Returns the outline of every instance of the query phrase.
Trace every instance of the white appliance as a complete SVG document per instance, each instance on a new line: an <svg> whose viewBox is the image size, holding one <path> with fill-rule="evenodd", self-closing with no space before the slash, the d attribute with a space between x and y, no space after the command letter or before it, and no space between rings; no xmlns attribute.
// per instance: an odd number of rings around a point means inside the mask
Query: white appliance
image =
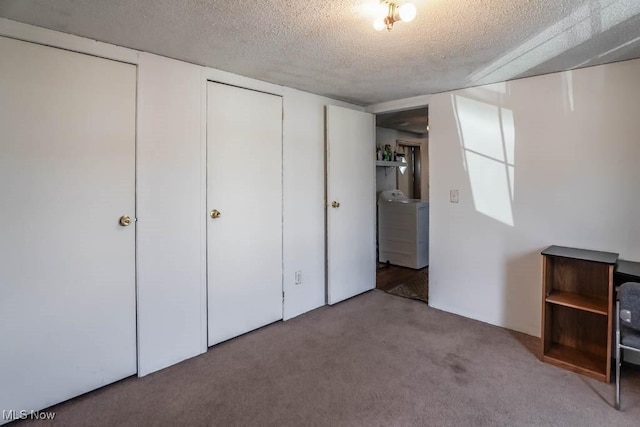
<svg viewBox="0 0 640 427"><path fill-rule="evenodd" d="M429 252L428 242L429 238L429 203L423 200L407 198L401 190L387 190L380 193L378 199L378 261L384 263L388 262L395 265L418 269L425 267L429 264L428 258Z"/></svg>

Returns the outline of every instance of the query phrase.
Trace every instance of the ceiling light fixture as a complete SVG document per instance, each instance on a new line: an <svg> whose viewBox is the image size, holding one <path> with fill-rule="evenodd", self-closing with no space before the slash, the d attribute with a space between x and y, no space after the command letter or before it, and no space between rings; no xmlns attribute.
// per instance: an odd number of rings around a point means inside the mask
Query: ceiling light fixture
<svg viewBox="0 0 640 427"><path fill-rule="evenodd" d="M392 30L394 23L399 21L410 22L416 17L417 12L415 6L411 3L405 3L399 6L393 0L380 0L377 11L377 16L373 23L374 28L379 31L380 31L386 28L389 32Z"/></svg>

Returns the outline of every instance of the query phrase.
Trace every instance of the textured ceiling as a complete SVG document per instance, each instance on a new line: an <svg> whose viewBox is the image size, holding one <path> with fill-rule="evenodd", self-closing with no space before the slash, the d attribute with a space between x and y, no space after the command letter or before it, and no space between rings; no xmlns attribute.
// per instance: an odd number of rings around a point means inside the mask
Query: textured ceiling
<svg viewBox="0 0 640 427"><path fill-rule="evenodd" d="M418 11L417 19L410 23L398 23L392 31L375 31L372 27L372 10L377 0L0 0L1 17L183 60L363 105L579 67L640 57L640 0L412 0Z"/></svg>
<svg viewBox="0 0 640 427"><path fill-rule="evenodd" d="M423 108L380 114L376 115L376 126L423 135L428 134L428 107L423 107Z"/></svg>

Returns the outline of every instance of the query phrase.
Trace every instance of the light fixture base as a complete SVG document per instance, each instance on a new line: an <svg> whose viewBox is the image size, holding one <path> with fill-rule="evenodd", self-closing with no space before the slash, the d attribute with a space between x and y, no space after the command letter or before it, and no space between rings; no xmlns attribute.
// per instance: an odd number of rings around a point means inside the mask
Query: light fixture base
<svg viewBox="0 0 640 427"><path fill-rule="evenodd" d="M415 18L416 13L416 9L413 4L408 2L401 5L398 5L395 1L389 0L380 0L378 8L381 14L374 22L373 25L376 30L381 30L386 29L390 32L392 30L395 22L401 21L410 22Z"/></svg>

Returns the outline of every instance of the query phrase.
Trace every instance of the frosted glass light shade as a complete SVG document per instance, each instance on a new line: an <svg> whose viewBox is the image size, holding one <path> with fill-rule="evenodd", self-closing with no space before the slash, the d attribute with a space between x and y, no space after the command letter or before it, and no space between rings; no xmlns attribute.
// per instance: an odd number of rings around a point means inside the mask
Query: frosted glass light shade
<svg viewBox="0 0 640 427"><path fill-rule="evenodd" d="M405 3L398 8L398 13L401 20L405 22L410 22L415 19L417 12L415 6L411 3Z"/></svg>
<svg viewBox="0 0 640 427"><path fill-rule="evenodd" d="M384 19L389 13L389 3L385 1L386 2L382 2L377 5L376 14L376 18L380 19Z"/></svg>
<svg viewBox="0 0 640 427"><path fill-rule="evenodd" d="M385 29L386 27L386 25L383 18L379 18L375 20L374 19L373 25L374 29L378 31L381 31Z"/></svg>

